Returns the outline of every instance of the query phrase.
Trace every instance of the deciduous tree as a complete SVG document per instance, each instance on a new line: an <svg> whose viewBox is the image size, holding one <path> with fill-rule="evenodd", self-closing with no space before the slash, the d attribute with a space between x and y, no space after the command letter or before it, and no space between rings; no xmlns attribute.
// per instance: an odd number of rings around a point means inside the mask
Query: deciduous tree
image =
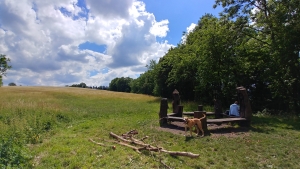
<svg viewBox="0 0 300 169"><path fill-rule="evenodd" d="M16 83L12 82L7 85L9 86L16 86Z"/></svg>
<svg viewBox="0 0 300 169"><path fill-rule="evenodd" d="M299 80L300 76L300 63L299 59L300 45L299 35L300 36L300 0L282 0L278 1L272 0L243 0L239 1L225 0L216 0L215 7L221 5L224 7L223 16L239 21L242 23L239 28L241 32L256 40L269 54L266 59L264 72L268 74L266 77L267 85L271 92L274 105L274 107L285 110L292 110L299 113L300 107L300 84ZM258 36L253 36L247 32L250 30L254 30Z"/></svg>
<svg viewBox="0 0 300 169"><path fill-rule="evenodd" d="M7 55L0 54L0 85L1 87L3 83L2 82L2 77L6 75L6 71L12 67L8 64L10 61L10 59L5 56Z"/></svg>

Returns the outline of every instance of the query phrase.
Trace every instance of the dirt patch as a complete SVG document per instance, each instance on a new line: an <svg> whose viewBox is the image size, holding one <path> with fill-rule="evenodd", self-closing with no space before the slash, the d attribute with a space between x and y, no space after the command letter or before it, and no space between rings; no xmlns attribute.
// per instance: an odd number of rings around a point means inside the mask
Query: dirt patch
<svg viewBox="0 0 300 169"><path fill-rule="evenodd" d="M215 124L208 124L208 130L209 132L205 134L206 136L217 137L223 136L228 137L240 137L249 136L249 128L245 127L236 127L226 124L217 125ZM185 126L183 122L172 122L172 123L156 128L158 129L156 130L169 132L177 135L181 135L184 136L185 134ZM197 132L195 131L194 131L195 133Z"/></svg>

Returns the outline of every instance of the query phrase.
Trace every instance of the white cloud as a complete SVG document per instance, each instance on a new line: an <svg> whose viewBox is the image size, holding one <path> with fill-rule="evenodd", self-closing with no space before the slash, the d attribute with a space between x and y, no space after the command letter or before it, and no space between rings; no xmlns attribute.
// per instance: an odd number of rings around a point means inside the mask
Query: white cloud
<svg viewBox="0 0 300 169"><path fill-rule="evenodd" d="M186 33L182 36L181 40L181 44L182 42L184 44L186 41L186 39L189 33L193 31L197 25L195 23L191 23L191 25L190 26L186 28Z"/></svg>
<svg viewBox="0 0 300 169"><path fill-rule="evenodd" d="M167 20L162 20L164 21L156 22L154 23L150 30L150 33L156 36L161 37L165 37L167 35L167 31L169 31L168 25L169 21Z"/></svg>
<svg viewBox="0 0 300 169"><path fill-rule="evenodd" d="M87 0L87 5L93 15L98 16L96 15L100 16L99 15L106 18L127 18L129 15L129 9L132 5L133 4L133 0Z"/></svg>
<svg viewBox="0 0 300 169"><path fill-rule="evenodd" d="M8 71L7 77L4 77L4 85L14 81L18 85L67 85L84 82L88 85L108 85L113 78L120 77L133 77L145 71L145 66L152 59L157 60L164 55L171 46L167 41L160 43L156 41L156 37L166 37L168 30L168 20L156 21L154 15L146 11L144 2L132 0L86 0L86 6L78 6L77 0L54 0L50 1L40 0L0 0L0 52L6 55L10 58L13 69ZM79 45L88 41L100 45L106 45L106 52L105 54L86 49L80 50ZM108 73L101 73L103 69L108 69ZM91 72L96 72L96 74L91 75Z"/></svg>

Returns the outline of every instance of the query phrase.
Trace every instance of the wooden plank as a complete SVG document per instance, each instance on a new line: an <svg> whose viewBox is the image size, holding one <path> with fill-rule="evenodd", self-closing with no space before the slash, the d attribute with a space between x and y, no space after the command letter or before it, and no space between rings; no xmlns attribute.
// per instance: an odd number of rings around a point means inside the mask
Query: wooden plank
<svg viewBox="0 0 300 169"><path fill-rule="evenodd" d="M207 123L222 123L227 122L242 121L247 121L247 119L245 118L221 118L219 119L207 119ZM180 121L184 122L184 118L180 117L168 116L169 117L164 117L169 121Z"/></svg>
<svg viewBox="0 0 300 169"><path fill-rule="evenodd" d="M227 114L223 113L223 115L222 113L223 117L232 118L237 118L237 116L233 116L235 115L231 116Z"/></svg>
<svg viewBox="0 0 300 169"><path fill-rule="evenodd" d="M167 116L171 116L178 117L178 113L171 113L167 114Z"/></svg>
<svg viewBox="0 0 300 169"><path fill-rule="evenodd" d="M206 112L206 115L214 115L216 113L214 112Z"/></svg>
<svg viewBox="0 0 300 169"><path fill-rule="evenodd" d="M183 115L187 115L192 116L194 115L194 112L183 112Z"/></svg>
<svg viewBox="0 0 300 169"><path fill-rule="evenodd" d="M183 115L188 115L193 116L194 114L194 112L183 112ZM214 115L216 113L212 112L206 112L206 115Z"/></svg>
<svg viewBox="0 0 300 169"><path fill-rule="evenodd" d="M246 118L222 118L218 119L207 119L207 123L221 123L226 122L241 121L246 121Z"/></svg>
<svg viewBox="0 0 300 169"><path fill-rule="evenodd" d="M184 121L184 118L180 117L169 116L165 118L169 121Z"/></svg>

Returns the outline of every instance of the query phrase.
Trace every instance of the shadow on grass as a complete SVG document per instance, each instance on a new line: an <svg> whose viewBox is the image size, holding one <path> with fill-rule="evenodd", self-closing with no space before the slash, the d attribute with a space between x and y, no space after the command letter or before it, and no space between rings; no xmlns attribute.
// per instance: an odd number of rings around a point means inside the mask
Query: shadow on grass
<svg viewBox="0 0 300 169"><path fill-rule="evenodd" d="M269 133L273 131L275 129L271 129L274 128L286 129L295 130L300 130L300 119L298 118L284 117L280 117L262 116L253 116L252 119L251 126L252 126L251 130L256 132Z"/></svg>
<svg viewBox="0 0 300 169"><path fill-rule="evenodd" d="M250 131L251 127L236 127L228 125L221 125L220 127L216 127L210 128L209 126L209 129L206 135L208 135L208 136L212 134L212 133L217 134L227 134L234 133L236 134L248 132Z"/></svg>
<svg viewBox="0 0 300 169"><path fill-rule="evenodd" d="M246 127L236 127L231 125L225 124L221 124L223 125L210 125L209 124L208 129L205 133L204 137L207 136L211 136L211 134L230 134L234 133L238 135L249 131L252 128ZM170 132L174 134L185 135L185 130L184 123L180 122L174 122L160 126L160 129L164 131ZM196 136L196 129L194 128L192 129L193 133L193 135L192 137L188 136L190 135L190 130L188 129L186 134L189 135L187 136L185 141L189 141L193 139L195 139L204 138L200 136ZM200 133L201 135L201 130Z"/></svg>
<svg viewBox="0 0 300 169"><path fill-rule="evenodd" d="M173 130L185 131L185 127L182 125L178 125L178 121L177 123L174 124L174 123L165 124L160 126L161 128Z"/></svg>
<svg viewBox="0 0 300 169"><path fill-rule="evenodd" d="M212 134L229 135L227 136L236 135L242 135L250 131L259 133L263 133L270 134L276 132L275 130L279 129L290 130L300 130L300 127L299 118L294 118L272 117L267 117L253 116L251 124L251 126L249 127L238 126L237 123L226 124L216 125L217 124L212 125L208 125L208 131L205 132L205 136L211 136ZM185 130L184 123L180 122L173 122L171 123L160 126L161 130L164 131L170 132L174 134L183 135L185 135ZM193 130L193 134L195 134L192 138L186 137L186 141L188 141L192 139L198 138L200 138L195 136L196 134L194 128ZM189 130L188 128L187 134L190 135Z"/></svg>
<svg viewBox="0 0 300 169"><path fill-rule="evenodd" d="M238 126L240 127L235 127L234 123L230 125L228 125L224 127L223 125L211 128L209 126L209 133L216 133L220 134L233 133L243 133L251 131L253 132L270 134L274 132L277 129L298 130L299 132L300 128L299 118L283 117L260 116L259 116L253 116L252 118L251 125L250 127L246 127Z"/></svg>

